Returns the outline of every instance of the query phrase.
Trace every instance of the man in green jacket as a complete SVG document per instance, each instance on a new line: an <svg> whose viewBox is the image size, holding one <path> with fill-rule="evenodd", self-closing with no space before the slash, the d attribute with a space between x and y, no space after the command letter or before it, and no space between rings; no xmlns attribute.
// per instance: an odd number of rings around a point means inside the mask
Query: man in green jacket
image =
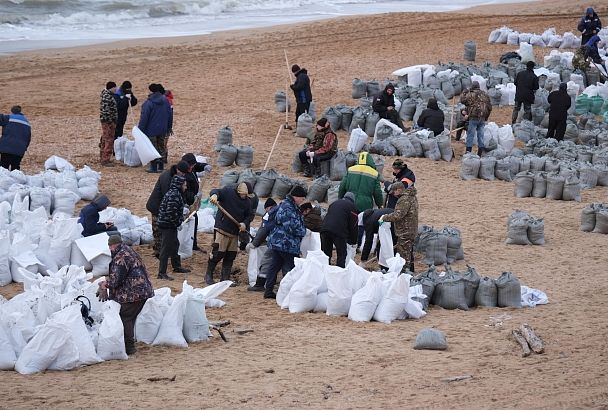
<svg viewBox="0 0 608 410"><path fill-rule="evenodd" d="M357 164L348 168L347 174L340 183L338 196L341 200L347 192L353 192L355 195L355 207L361 212L374 207L374 201L378 208L382 206L383 197L380 185L380 175L376 169L374 161L371 155L366 152L360 152Z"/></svg>

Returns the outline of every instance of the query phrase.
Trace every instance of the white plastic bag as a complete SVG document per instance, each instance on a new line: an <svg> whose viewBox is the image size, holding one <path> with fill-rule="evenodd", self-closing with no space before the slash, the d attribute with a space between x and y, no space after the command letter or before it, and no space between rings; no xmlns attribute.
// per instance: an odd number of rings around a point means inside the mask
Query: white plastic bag
<svg viewBox="0 0 608 410"><path fill-rule="evenodd" d="M182 292L174 298L173 302L164 316L157 335L152 344L155 345L166 345L186 348L188 345L183 335L183 330L184 316L189 295L192 295L192 287L184 280Z"/></svg>
<svg viewBox="0 0 608 410"><path fill-rule="evenodd" d="M29 342L25 347L19 356L15 364L15 370L21 374L32 374L44 371L53 363L60 354L68 352L72 352L73 356L77 354L77 350L70 338L66 326L49 319Z"/></svg>
<svg viewBox="0 0 608 410"><path fill-rule="evenodd" d="M293 286L300 278L304 272L303 267L306 261L301 258L294 258L294 268L287 273L280 282L278 290L276 296L276 301L279 306L283 309L289 308L289 295L290 291Z"/></svg>
<svg viewBox="0 0 608 410"><path fill-rule="evenodd" d="M133 126L132 132L135 142L135 148L142 164L145 165L149 162L156 159L160 158L160 154L158 152L152 144L150 140L146 134L141 131L137 126Z"/></svg>
<svg viewBox="0 0 608 410"><path fill-rule="evenodd" d="M304 272L297 282L291 287L289 294L289 309L290 313L299 313L311 311L316 307L316 299L318 291L322 284L324 277L323 265L317 260L313 259L314 260L307 260L304 266Z"/></svg>
<svg viewBox="0 0 608 410"><path fill-rule="evenodd" d="M392 258L394 257L393 242L391 232L391 224L385 221L379 228L378 232L378 236L380 244L380 249L378 261L380 265L384 266L388 266L388 259Z"/></svg>
<svg viewBox="0 0 608 410"><path fill-rule="evenodd" d="M301 242L300 247L300 251L302 258L306 258L309 252L314 251L320 251L321 249L320 232L313 232L308 229L307 228L306 233Z"/></svg>
<svg viewBox="0 0 608 410"><path fill-rule="evenodd" d="M325 276L328 292L326 306L326 314L332 316L347 316L349 311L352 297L351 280L351 271L337 266L325 266Z"/></svg>
<svg viewBox="0 0 608 410"><path fill-rule="evenodd" d="M171 288L161 288L155 290L155 295L147 300L139 315L137 317L135 325L135 334L136 340L148 344L152 344L157 335L163 319L170 306L171 292Z"/></svg>
<svg viewBox="0 0 608 410"><path fill-rule="evenodd" d="M190 218L189 220L184 222L181 226L181 228L177 233L178 238L179 242L179 248L178 253L181 258L188 258L192 257L193 251L193 247L194 235L196 235L196 232L194 232L195 220L194 218Z"/></svg>
<svg viewBox="0 0 608 410"><path fill-rule="evenodd" d="M2 230L0 233L0 286L6 286L12 282L12 275L11 275L9 259L10 250L9 231L7 230Z"/></svg>
<svg viewBox="0 0 608 410"><path fill-rule="evenodd" d="M367 133L359 127L356 127L351 133L347 147L347 151L350 151L354 153L359 153L363 148L367 141L368 137Z"/></svg>
<svg viewBox="0 0 608 410"><path fill-rule="evenodd" d="M248 261L247 268L249 285L252 286L256 284L258 273L259 275L260 264L264 257L264 256L268 249L267 245L261 245L263 246L256 247L250 250L248 256Z"/></svg>
<svg viewBox="0 0 608 410"><path fill-rule="evenodd" d="M2 323L0 323L0 370L11 370L14 368L17 358L11 342L9 337Z"/></svg>
<svg viewBox="0 0 608 410"><path fill-rule="evenodd" d="M124 329L120 315L120 304L111 300L104 303L103 314L103 320L99 328L99 336L97 346L97 352L100 358L104 360L128 360L124 339Z"/></svg>
<svg viewBox="0 0 608 410"><path fill-rule="evenodd" d="M187 299L183 323L183 335L187 342L190 343L198 342L207 340L211 334L209 328L209 323L206 316L205 307L205 301L200 296L190 295Z"/></svg>

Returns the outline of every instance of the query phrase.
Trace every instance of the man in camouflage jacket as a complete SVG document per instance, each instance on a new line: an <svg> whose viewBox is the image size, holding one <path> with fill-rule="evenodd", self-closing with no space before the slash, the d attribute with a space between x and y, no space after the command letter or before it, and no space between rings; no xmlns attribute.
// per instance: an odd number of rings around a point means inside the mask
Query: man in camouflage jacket
<svg viewBox="0 0 608 410"><path fill-rule="evenodd" d="M417 193L416 188L412 187L406 189L402 182L395 182L390 189L391 193L398 197L395 209L392 213L381 216L378 223L389 222L393 223L394 231L396 238L395 252L399 254L406 261L405 266L410 268L413 273L413 245L417 234L418 224L418 204L416 195Z"/></svg>
<svg viewBox="0 0 608 410"><path fill-rule="evenodd" d="M481 155L485 149L483 140L484 138L484 130L485 124L492 111L492 107L490 99L487 93L481 90L478 82L473 80L470 90L463 91L461 98L461 102L466 106L469 117L469 122L466 139L466 152L471 152L475 136L477 135L478 155Z"/></svg>
<svg viewBox="0 0 608 410"><path fill-rule="evenodd" d="M102 91L100 97L100 119L102 130L102 135L100 141L100 161L102 166L114 166L111 162L116 125L118 114L116 101L114 97L114 94L116 90L116 84L110 80Z"/></svg>

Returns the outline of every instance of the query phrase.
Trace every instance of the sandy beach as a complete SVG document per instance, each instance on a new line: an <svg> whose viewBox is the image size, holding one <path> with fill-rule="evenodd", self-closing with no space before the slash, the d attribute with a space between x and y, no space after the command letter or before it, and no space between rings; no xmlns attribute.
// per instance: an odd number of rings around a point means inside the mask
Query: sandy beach
<svg viewBox="0 0 608 410"><path fill-rule="evenodd" d="M109 362L65 372L48 372L27 377L14 372L0 373L4 393L0 409L165 408L176 405L182 408L419 408L440 409L565 408L608 408L607 367L608 263L606 235L579 232L581 209L590 202L608 202L608 187L582 191L581 203L514 197L512 182L464 181L459 178L460 160L434 162L424 158L406 159L416 174L421 224L458 227L462 232L465 260L454 265L458 270L472 264L482 276L498 277L502 271L512 271L525 285L546 291L550 304L534 308L447 310L432 306L425 318L391 323L355 323L343 317L329 317L323 314L290 314L257 293L246 291L245 281L221 295L227 306L206 311L210 320L231 320L225 344L220 338L184 349L138 345L139 353L125 362ZM107 81L132 81L135 95L144 102L148 83L159 82L175 94L175 134L169 141L170 162L175 163L185 151L204 154L215 164L214 145L218 128L228 125L234 130L234 145L251 145L255 148L253 169L262 169L278 130L286 118L275 111L273 97L288 82L283 50L287 51L289 62L306 68L314 81L313 93L318 114L330 105L359 103L351 98L352 78L385 80L398 68L424 63L463 62L463 42L477 41L477 63L497 63L500 55L515 47L486 43L490 31L505 25L520 31L541 33L548 28L573 32L587 2L559 0L510 5L485 6L454 13L404 13L354 17L201 36L117 42L77 48L27 52L0 58L0 85L4 91L0 111L7 114L11 105L20 104L32 123L33 141L23 160L21 169L30 175L41 171L45 160L54 153L80 167L86 164L103 173L99 190L110 197L115 207L126 207L139 216L149 216L144 206L158 175L122 165L103 169L99 165L99 93ZM545 220L546 246L505 245L507 216L515 209L522 209ZM525 358L509 334L522 323L529 323L546 342L546 353ZM303 141L284 129L271 160L271 167L290 176L293 154ZM412 350L416 333L424 327L436 327L446 333L450 347L446 352ZM183 264L193 269L187 281L201 288L208 255L197 253ZM156 288L168 284L156 279L158 263L148 245L137 248L144 258ZM217 166L203 185L204 193L217 186L225 168ZM510 120L511 107L495 109L490 119L501 125ZM10 298L23 290L20 284L0 288L0 295ZM593 4L600 17L608 21L608 5ZM247 255L240 253L234 266L246 272ZM200 247L210 249L211 235L199 234ZM170 286L179 293L184 275L177 274ZM339 131L340 148L347 148L348 134ZM175 377L175 381L150 382L148 377ZM552 50L535 48L537 62ZM139 104L131 114L127 126L139 118ZM465 375L473 377L449 383L443 379ZM238 327L254 329L244 336L233 332ZM465 145L453 142L459 159ZM391 177L388 165L383 176Z"/></svg>

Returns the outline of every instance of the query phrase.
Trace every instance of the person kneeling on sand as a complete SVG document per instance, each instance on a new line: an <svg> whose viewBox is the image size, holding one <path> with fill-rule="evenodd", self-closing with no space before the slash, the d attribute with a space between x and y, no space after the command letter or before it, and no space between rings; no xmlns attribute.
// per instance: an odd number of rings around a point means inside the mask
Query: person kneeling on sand
<svg viewBox="0 0 608 410"><path fill-rule="evenodd" d="M154 297L154 291L143 261L137 252L123 242L121 235L109 235L108 242L112 258L109 267L108 280L100 282L97 294L100 301L113 300L120 304L120 315L124 330L124 342L127 354L132 356L136 351L134 333L135 322L147 299Z"/></svg>
<svg viewBox="0 0 608 410"><path fill-rule="evenodd" d="M106 195L99 195L93 199L90 203L81 209L78 222L83 228L82 235L85 237L95 235L104 232L112 233L117 231L117 228L110 222L100 223L99 220L100 216L99 213L107 208L112 203Z"/></svg>

